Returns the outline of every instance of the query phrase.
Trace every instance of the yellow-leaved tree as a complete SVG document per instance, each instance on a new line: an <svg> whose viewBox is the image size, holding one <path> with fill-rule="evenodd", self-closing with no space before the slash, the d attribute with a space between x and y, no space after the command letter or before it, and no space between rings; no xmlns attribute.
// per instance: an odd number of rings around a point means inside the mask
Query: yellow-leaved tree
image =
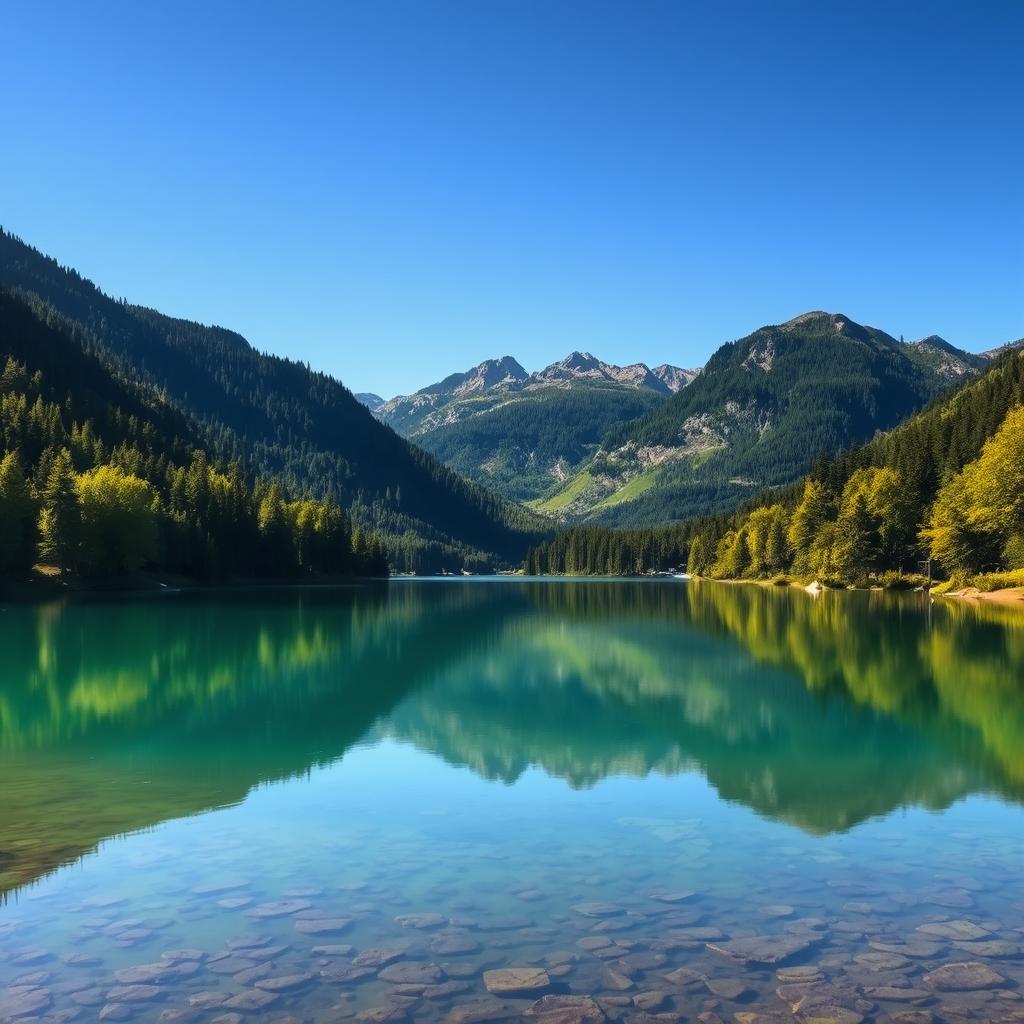
<svg viewBox="0 0 1024 1024"><path fill-rule="evenodd" d="M1017 407L1009 412L999 429L985 444L977 460L967 465L941 488L921 535L928 544L932 555L953 573L975 572L989 567L1024 568L1024 407Z"/></svg>
<svg viewBox="0 0 1024 1024"><path fill-rule="evenodd" d="M95 573L113 573L136 570L157 557L157 500L155 492L149 483L112 465L104 465L78 476L75 483L80 512L80 535L79 559L84 570Z"/></svg>

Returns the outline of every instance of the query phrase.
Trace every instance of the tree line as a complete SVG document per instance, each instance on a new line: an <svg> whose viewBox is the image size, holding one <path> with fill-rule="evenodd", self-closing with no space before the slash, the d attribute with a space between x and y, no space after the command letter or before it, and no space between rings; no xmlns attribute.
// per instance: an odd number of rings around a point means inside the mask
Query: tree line
<svg viewBox="0 0 1024 1024"><path fill-rule="evenodd" d="M118 575L149 567L200 579L232 577L289 577L314 573L386 575L387 558L380 538L355 525L334 499L296 495L273 477L253 477L240 460L217 462L192 439L187 421L142 388L114 378L65 333L39 320L31 309L9 294L0 293L0 353L7 352L0 378L0 576L22 575L38 561L91 577Z"/></svg>
<svg viewBox="0 0 1024 1024"><path fill-rule="evenodd" d="M339 381L300 362L258 352L237 332L175 318L110 297L76 271L60 266L0 228L0 287L12 288L37 317L67 335L105 371L130 384L147 386L169 409L189 418L195 442L221 467L238 460L255 475L278 480L287 493L332 501L349 511L354 527L382 537L395 567L422 570L519 564L529 546L547 531L546 521L470 482L375 419Z"/></svg>

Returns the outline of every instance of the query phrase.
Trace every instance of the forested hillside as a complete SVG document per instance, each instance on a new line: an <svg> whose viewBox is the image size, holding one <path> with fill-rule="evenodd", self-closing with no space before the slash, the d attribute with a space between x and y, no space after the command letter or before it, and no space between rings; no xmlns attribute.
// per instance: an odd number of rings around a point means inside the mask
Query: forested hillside
<svg viewBox="0 0 1024 1024"><path fill-rule="evenodd" d="M229 576L278 577L316 573L387 574L382 542L358 529L353 532L348 516L330 497L316 500L289 492L277 479L252 480L238 461L218 465L199 444L195 426L147 387L116 380L95 356L83 350L74 327L53 310L0 290L0 579L23 579L37 560L90 577L121 575L147 567L207 580Z"/></svg>
<svg viewBox="0 0 1024 1024"><path fill-rule="evenodd" d="M535 573L630 573L685 565L692 574L726 578L770 578L784 576L845 584L901 583L929 570L933 578L965 583L987 574L987 585L1024 584L1024 461L1024 349L1012 346L998 355L989 370L889 432L816 465L806 477L788 487L766 491L732 515L692 520L670 528L622 531L593 527L570 530L530 553L526 568Z"/></svg>
<svg viewBox="0 0 1024 1024"><path fill-rule="evenodd" d="M879 330L862 326L841 315L816 312L797 317L779 326L763 327L742 340L725 344L712 356L699 378L641 419L615 427L604 437L600 449L543 509L570 521L582 519L612 525L656 525L729 510L766 487L793 481L819 457L870 439L876 431L891 428L952 385L976 373L986 359L960 352L937 338L905 345Z"/></svg>
<svg viewBox="0 0 1024 1024"><path fill-rule="evenodd" d="M654 391L588 383L570 389L553 387L521 393L514 401L495 402L492 407L465 419L443 425L416 437L417 442L450 467L514 500L533 501L548 492L590 456L606 432L623 421L638 417L665 400Z"/></svg>
<svg viewBox="0 0 1024 1024"><path fill-rule="evenodd" d="M34 296L67 318L74 341L116 376L145 383L197 424L202 441L216 460L243 460L256 473L277 478L291 492L331 500L347 509L356 526L383 534L392 566L399 570L434 571L442 569L483 568L519 559L544 528L530 513L470 483L381 424L336 380L299 363L257 352L237 333L178 319L110 298L73 270L62 267L10 235L0 232L0 284Z"/></svg>
<svg viewBox="0 0 1024 1024"><path fill-rule="evenodd" d="M606 363L587 352L572 352L568 357L530 374L511 356L485 361L469 371L454 374L411 395L397 397L374 408L377 417L457 471L514 501L541 501L554 492L597 450L600 441L611 429L655 409L699 373L666 364L651 369L641 363L623 367Z"/></svg>

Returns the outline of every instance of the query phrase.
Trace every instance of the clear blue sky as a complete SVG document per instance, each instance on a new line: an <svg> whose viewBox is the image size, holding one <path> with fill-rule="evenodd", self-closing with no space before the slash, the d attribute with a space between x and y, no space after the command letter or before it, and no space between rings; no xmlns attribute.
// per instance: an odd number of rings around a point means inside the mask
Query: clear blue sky
<svg viewBox="0 0 1024 1024"><path fill-rule="evenodd" d="M404 393L493 355L514 354L531 370L582 347L612 362L700 364L720 343L809 309L826 308L910 338L937 332L963 347L981 349L1024 335L1024 6L1020 1L686 3L681 0L390 0L232 4L11 0L5 6L0 77L3 98L0 223L114 293L171 313L240 330L259 348L308 360L358 390Z"/></svg>

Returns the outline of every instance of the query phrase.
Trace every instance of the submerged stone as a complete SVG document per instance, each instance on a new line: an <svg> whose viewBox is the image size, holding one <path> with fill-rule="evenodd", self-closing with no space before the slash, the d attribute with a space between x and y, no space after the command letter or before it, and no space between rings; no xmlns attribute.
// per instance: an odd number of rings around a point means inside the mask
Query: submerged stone
<svg viewBox="0 0 1024 1024"><path fill-rule="evenodd" d="M312 907L311 901L304 899L284 899L260 904L245 913L247 917L258 919L269 919L293 915Z"/></svg>
<svg viewBox="0 0 1024 1024"><path fill-rule="evenodd" d="M196 992L188 997L187 1002L189 1006L198 1010L208 1010L221 1007L225 1001L229 998L229 993L216 990Z"/></svg>
<svg viewBox="0 0 1024 1024"><path fill-rule="evenodd" d="M430 941L430 950L439 955L463 955L473 953L480 949L480 943L468 933L464 932L441 933Z"/></svg>
<svg viewBox="0 0 1024 1024"><path fill-rule="evenodd" d="M315 975L311 973L298 973L267 978L256 981L255 987L261 990L269 992L281 992L290 991L304 986L315 980Z"/></svg>
<svg viewBox="0 0 1024 1024"><path fill-rule="evenodd" d="M788 935L764 935L745 937L717 943L707 943L708 950L738 962L752 962L766 964L778 964L810 948L817 940L816 936Z"/></svg>
<svg viewBox="0 0 1024 1024"><path fill-rule="evenodd" d="M391 964L379 972L378 977L382 980L396 984L409 985L426 985L439 983L445 979L444 973L437 964L419 961L409 961Z"/></svg>
<svg viewBox="0 0 1024 1024"><path fill-rule="evenodd" d="M946 964L925 975L923 980L925 985L939 991L965 991L995 988L1005 984L1006 979L986 965L978 962L962 962Z"/></svg>
<svg viewBox="0 0 1024 1024"><path fill-rule="evenodd" d="M672 904L679 904L692 898L697 894L693 891L689 890L655 890L649 894L649 898L661 903Z"/></svg>
<svg viewBox="0 0 1024 1024"><path fill-rule="evenodd" d="M52 1003L52 996L47 990L40 988L29 988L20 991L8 989L5 993L0 994L0 1019L14 1019L25 1017L34 1016L49 1008Z"/></svg>
<svg viewBox="0 0 1024 1024"><path fill-rule="evenodd" d="M620 915L624 913L624 908L611 903L603 902L588 902L573 906L572 910L581 915L594 918L602 918Z"/></svg>
<svg viewBox="0 0 1024 1024"><path fill-rule="evenodd" d="M1024 946L1020 943L997 939L971 942L953 942L956 948L973 956L1001 959L1015 959L1024 957Z"/></svg>
<svg viewBox="0 0 1024 1024"><path fill-rule="evenodd" d="M360 1010L356 1015L356 1019L364 1024L393 1024L407 1020L410 1012L410 1007L400 1004L389 1004Z"/></svg>
<svg viewBox="0 0 1024 1024"><path fill-rule="evenodd" d="M602 973L601 979L604 987L616 991L627 991L635 987L633 980L625 974L610 967L606 967Z"/></svg>
<svg viewBox="0 0 1024 1024"><path fill-rule="evenodd" d="M165 991L156 985L136 984L134 985L122 986L111 989L106 995L111 1002L123 1003L150 1002L164 997Z"/></svg>
<svg viewBox="0 0 1024 1024"><path fill-rule="evenodd" d="M668 1000L669 996L667 992L660 990L649 990L638 993L632 997L633 1004L639 1009L653 1011L658 1009L664 1005Z"/></svg>
<svg viewBox="0 0 1024 1024"><path fill-rule="evenodd" d="M121 1003L109 1003L100 1010L98 1016L98 1020L102 1022L106 1021L123 1022L131 1019L134 1013L131 1006Z"/></svg>
<svg viewBox="0 0 1024 1024"><path fill-rule="evenodd" d="M754 994L752 989L742 980L730 978L718 978L710 977L705 979L705 985L710 992L720 998L731 1001L739 1000Z"/></svg>
<svg viewBox="0 0 1024 1024"><path fill-rule="evenodd" d="M906 957L899 954L874 951L856 955L853 960L859 965L869 971L885 971L898 970L907 966L910 962Z"/></svg>
<svg viewBox="0 0 1024 1024"><path fill-rule="evenodd" d="M447 918L437 913L421 913L397 916L394 920L402 927L423 930L437 928L447 923Z"/></svg>
<svg viewBox="0 0 1024 1024"><path fill-rule="evenodd" d="M551 984L549 976L544 969L529 967L512 967L485 971L483 977L485 986L490 993L500 995L524 995L548 988Z"/></svg>
<svg viewBox="0 0 1024 1024"><path fill-rule="evenodd" d="M491 1022L508 1020L519 1014L519 1010L515 1003L496 999L483 998L470 1002L463 1003L452 1010L448 1018L448 1024L487 1024Z"/></svg>
<svg viewBox="0 0 1024 1024"><path fill-rule="evenodd" d="M865 991L865 995L870 998L884 1001L905 1002L926 1001L933 997L932 993L924 990L911 987L890 986L869 987Z"/></svg>
<svg viewBox="0 0 1024 1024"><path fill-rule="evenodd" d="M233 975L234 980L239 984L244 985L250 985L262 979L266 978L274 972L274 966L271 960L245 969Z"/></svg>
<svg viewBox="0 0 1024 1024"><path fill-rule="evenodd" d="M600 1024L607 1019L605 1013L592 997L580 995L546 995L529 1006L522 1012L525 1018L547 1024Z"/></svg>
<svg viewBox="0 0 1024 1024"><path fill-rule="evenodd" d="M350 984L365 980L372 977L376 974L376 970L371 967L358 966L352 963L341 963L331 965L320 971L320 976L324 981L334 984Z"/></svg>
<svg viewBox="0 0 1024 1024"><path fill-rule="evenodd" d="M906 957L917 959L928 959L941 953L944 948L943 944L920 938L908 938L905 942L895 941L891 942L879 939L869 940L869 945L874 951L889 953L894 953Z"/></svg>
<svg viewBox="0 0 1024 1024"><path fill-rule="evenodd" d="M405 955L405 950L393 948L391 949L368 949L354 957L352 963L358 967L383 967L402 959Z"/></svg>
<svg viewBox="0 0 1024 1024"><path fill-rule="evenodd" d="M295 921L294 926L296 930L304 934L314 935L342 933L352 925L352 918L336 917L332 918L300 919Z"/></svg>
<svg viewBox="0 0 1024 1024"><path fill-rule="evenodd" d="M279 999L278 994L252 989L228 998L223 1004L226 1009L246 1013L258 1013L275 1004Z"/></svg>
<svg viewBox="0 0 1024 1024"><path fill-rule="evenodd" d="M917 931L926 936L932 938L966 941L986 938L992 933L968 920L957 920L948 922L930 923L918 926Z"/></svg>

